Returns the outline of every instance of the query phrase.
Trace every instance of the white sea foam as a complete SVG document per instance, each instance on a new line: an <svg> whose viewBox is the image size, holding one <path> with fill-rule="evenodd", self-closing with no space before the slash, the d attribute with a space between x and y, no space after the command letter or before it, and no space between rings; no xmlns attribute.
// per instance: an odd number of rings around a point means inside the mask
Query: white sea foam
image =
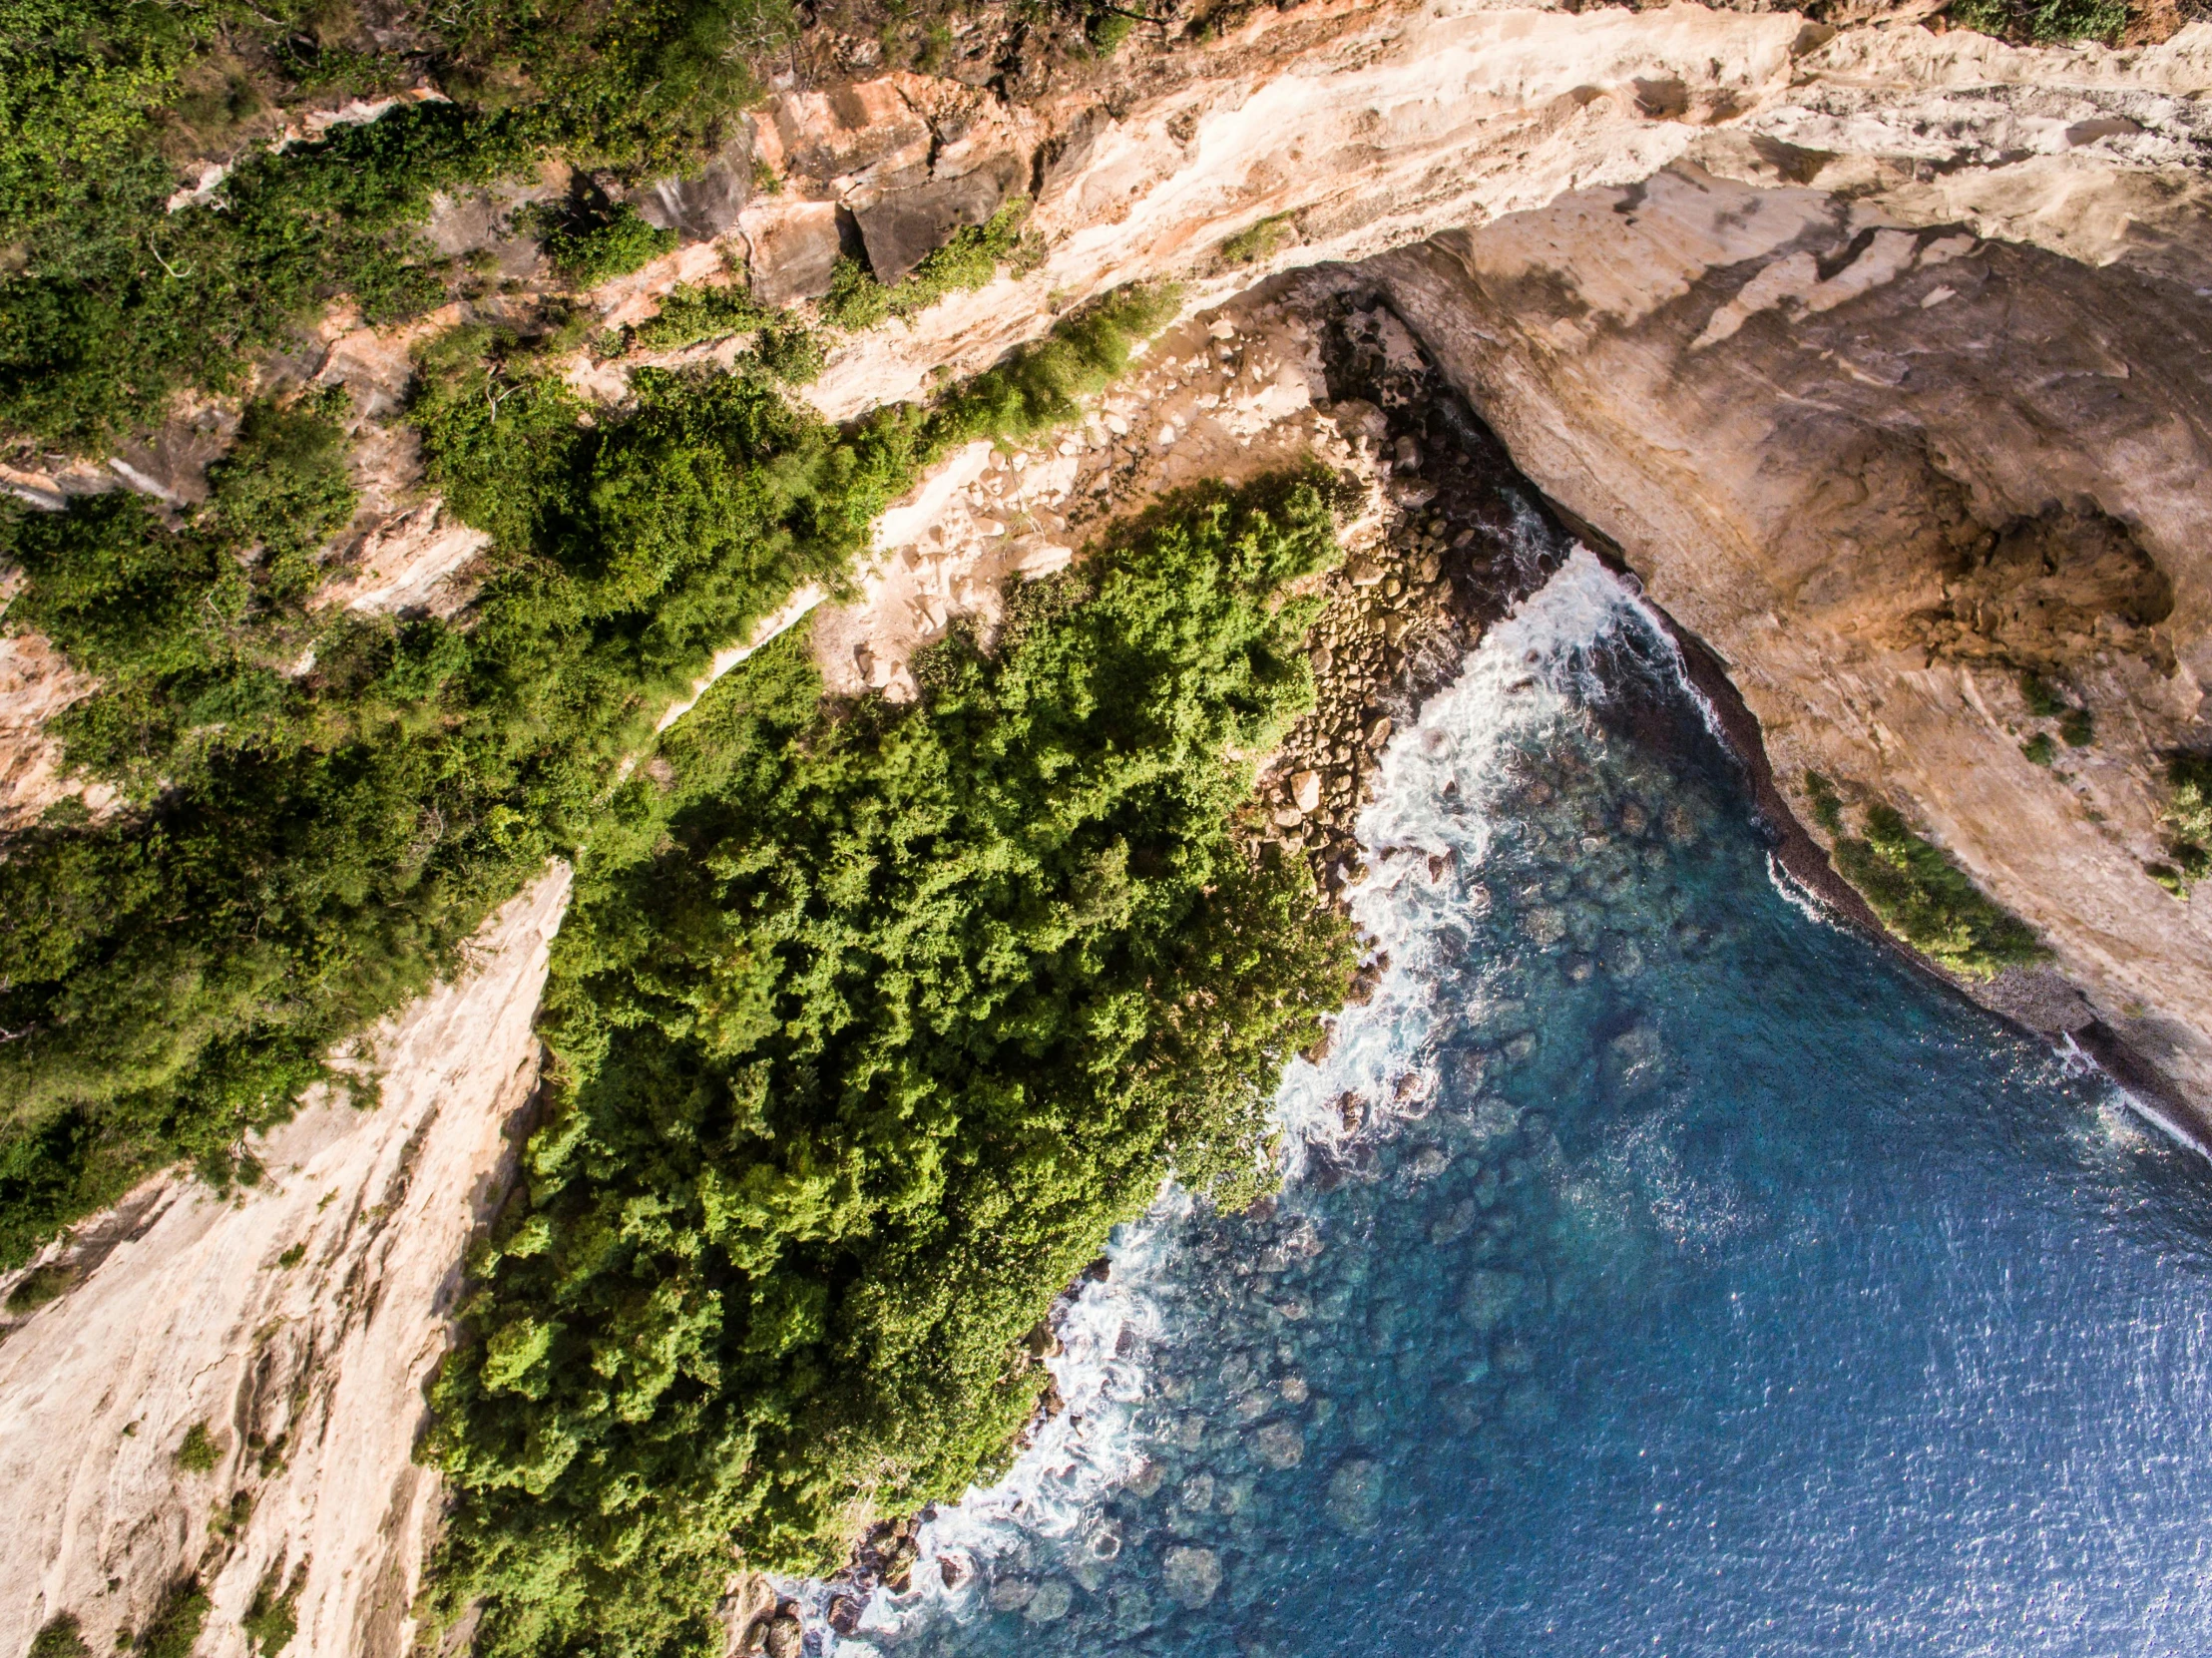
<svg viewBox="0 0 2212 1658"><path fill-rule="evenodd" d="M1432 698L1412 725L1395 736L1383 756L1377 797L1358 821L1366 877L1350 895L1354 920L1392 960L1372 1000L1344 1014L1326 1059L1289 1065L1273 1106L1286 1179L1297 1180L1311 1148L1345 1133L1335 1102L1349 1091L1387 1102L1442 1027L1465 1016L1465 1007L1438 1007L1439 985L1452 984L1464 1005L1466 981L1441 969L1455 919L1464 919L1496 828L1480 806L1514 741L1607 695L1601 648L1627 624L1639 632L1639 654L1686 689L1674 645L1634 592L1578 545L1549 581L1489 631L1449 688ZM1001 1571L1022 1569L1040 1541L1062 1549L1092 1531L1087 1547L1103 1555L1115 1543L1100 1519L1101 1497L1139 1471L1136 1417L1147 1383L1136 1353L1167 1332L1159 1305L1145 1293L1166 1265L1169 1241L1194 1200L1170 1185L1143 1222L1119 1229L1106 1250L1110 1272L1062 1304L1056 1325L1064 1351L1047 1362L1067 1409L1044 1424L1003 1478L933 1512L918 1529L919 1557L907 1592L875 1591L851 1639L832 1647L837 1658L889 1649L928 1620L972 1618L984 1609L978 1589ZM828 1591L816 1583L786 1588L819 1614ZM1446 859L1460 879L1432 878L1430 858Z"/></svg>

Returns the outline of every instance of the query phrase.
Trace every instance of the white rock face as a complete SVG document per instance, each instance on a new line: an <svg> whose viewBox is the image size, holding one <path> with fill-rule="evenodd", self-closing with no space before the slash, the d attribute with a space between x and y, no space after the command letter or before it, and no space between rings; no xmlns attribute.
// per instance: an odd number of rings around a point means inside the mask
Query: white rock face
<svg viewBox="0 0 2212 1658"><path fill-rule="evenodd" d="M1882 199L1846 203L1820 189L1719 177L1683 162L1637 186L1589 191L1379 260L1374 270L1537 484L1618 545L1657 601L1719 650L1760 724L1786 786L1813 769L1900 807L2056 950L2058 968L2089 997L2060 1010L2061 1030L2098 1018L2206 1101L2212 1094L2212 908L2176 902L2145 870L2164 856L2164 755L2205 742L2202 683L2212 670L2212 310L2172 278L2173 243L2141 259L2124 243L2102 267L1953 227L1915 225ZM2094 714L2097 739L2043 767L2021 752L2037 725L2017 686L2023 664L2053 675ZM2007 569L1991 538L2054 514L2035 570ZM2189 250L2212 251L2203 221ZM2152 604L2122 591L2139 578Z"/></svg>

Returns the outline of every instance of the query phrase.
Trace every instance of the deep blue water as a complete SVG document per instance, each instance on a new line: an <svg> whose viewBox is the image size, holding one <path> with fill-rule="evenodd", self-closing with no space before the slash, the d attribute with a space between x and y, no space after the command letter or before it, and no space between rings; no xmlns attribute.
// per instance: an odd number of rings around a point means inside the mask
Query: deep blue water
<svg viewBox="0 0 2212 1658"><path fill-rule="evenodd" d="M1332 1056L1286 1080L1281 1111L1303 1154L1272 1211L1227 1217L1176 1198L1117 1242L1113 1274L1071 1309L1063 1384L1074 1404L1007 1483L936 1519L916 1593L869 1607L869 1644L899 1654L1348 1655L2204 1654L2212 1651L2212 1170L2142 1126L2108 1088L1793 904L1772 878L1746 799L1641 615L1584 554L1483 646L1464 679L1397 740L1364 833L1377 861L1359 910L1394 962L1380 996L1345 1019ZM1346 1093L1365 1125L1340 1129Z"/></svg>

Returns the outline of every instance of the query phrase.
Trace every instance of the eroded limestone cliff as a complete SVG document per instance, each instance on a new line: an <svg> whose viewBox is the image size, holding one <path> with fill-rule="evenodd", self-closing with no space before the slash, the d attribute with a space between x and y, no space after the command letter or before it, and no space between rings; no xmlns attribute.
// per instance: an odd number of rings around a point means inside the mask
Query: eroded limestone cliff
<svg viewBox="0 0 2212 1658"><path fill-rule="evenodd" d="M608 322L645 318L671 288L736 263L770 299L818 297L854 236L885 275L1026 191L1043 253L1034 266L842 342L805 395L842 418L982 367L1076 301L1132 278L1181 279L1190 316L1293 266L1339 263L1318 285L1383 294L1524 470L1724 658L1794 799L1817 770L1852 804L1888 801L2041 935L2063 980L2012 973L1986 994L2049 1032L2114 1031L2199 1102L2212 1102L2212 921L2145 873L2164 853L2167 756L2205 745L2200 682L2212 665L2207 484L2212 24L2133 48L2016 48L1899 17L1835 29L1791 13L1438 4L1307 4L1106 81L1028 100L918 74L781 92L710 187L666 187L654 209L692 242L594 296ZM162 1181L51 1254L65 1293L12 1327L0 1356L0 1451L22 1526L0 1573L0 1645L19 1651L52 1610L111 1606L105 1628L142 1625L179 1569L203 1569L215 1602L204 1651L245 1651L239 1622L264 1576L299 1571L299 1652L399 1651L432 1484L409 1458L464 1249L526 1096L537 1049L528 1026L562 889L550 878L488 928L476 975L427 1001L379 1044L384 1104L365 1118L320 1106L261 1150L272 1178L226 1204ZM855 606L793 609L839 689L902 689L906 654L1014 580L1063 563L1095 525L1176 483L1304 454L1385 476L1360 410L1329 406L1310 338L1266 295L1178 330L1086 425L1007 460L963 451L885 522ZM368 609L452 607L482 539L425 495L401 410L409 342L459 310L401 334L331 318L314 359L266 369L349 389L365 508L349 532L363 556L330 601ZM83 786L40 727L90 686L33 635L0 639L0 804L18 822ZM202 407L106 466L60 461L7 479L34 500L129 485L188 501L234 415ZM444 203L430 232L451 252L489 252L524 285L545 278L484 198ZM2088 713L2094 738L2038 765L2022 745L2052 724L2024 699L2030 670ZM728 343L603 360L579 350L571 380L612 404L639 363L710 359ZM177 1440L205 1420L223 1459L205 1488L175 1474ZM247 1485L251 1514L211 1522Z"/></svg>

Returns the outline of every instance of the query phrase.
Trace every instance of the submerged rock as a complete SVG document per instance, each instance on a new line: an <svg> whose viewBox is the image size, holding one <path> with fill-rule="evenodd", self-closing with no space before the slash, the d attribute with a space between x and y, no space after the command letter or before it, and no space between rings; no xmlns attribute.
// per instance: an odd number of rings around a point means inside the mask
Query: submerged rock
<svg viewBox="0 0 2212 1658"><path fill-rule="evenodd" d="M1471 1274L1462 1296L1462 1311L1468 1323L1478 1331L1488 1331L1503 1321L1519 1304L1525 1289L1525 1282L1519 1274L1492 1268L1480 1268Z"/></svg>
<svg viewBox="0 0 2212 1658"><path fill-rule="evenodd" d="M1325 1506L1328 1517L1339 1529L1354 1535L1368 1535L1374 1531L1378 1522L1383 1492L1382 1473L1378 1464L1368 1457L1352 1457L1339 1464L1331 1476Z"/></svg>
<svg viewBox="0 0 2212 1658"><path fill-rule="evenodd" d="M1167 1550L1162 1560L1162 1582L1168 1596L1187 1609L1195 1610L1209 1603L1220 1588L1222 1571L1218 1554L1212 1549L1181 1544Z"/></svg>

